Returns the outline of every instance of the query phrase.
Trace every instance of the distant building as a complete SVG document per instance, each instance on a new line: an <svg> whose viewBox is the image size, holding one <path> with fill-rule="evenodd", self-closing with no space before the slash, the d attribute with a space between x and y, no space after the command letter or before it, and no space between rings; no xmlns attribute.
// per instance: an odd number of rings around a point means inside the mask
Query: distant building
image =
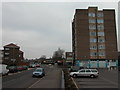
<svg viewBox="0 0 120 90"><path fill-rule="evenodd" d="M0 65L2 62L3 54L3 50L0 50Z"/></svg>
<svg viewBox="0 0 120 90"><path fill-rule="evenodd" d="M73 53L71 52L66 52L65 54L66 60L65 61L67 65L73 65Z"/></svg>
<svg viewBox="0 0 120 90"><path fill-rule="evenodd" d="M92 68L105 68L109 66L107 65L115 66L115 68L118 64L118 60L117 41L116 28L115 11L114 9L108 9L98 10L98 8L96 7L90 7L87 9L76 9L74 17L72 24L72 46L74 63L75 65L87 67Z"/></svg>
<svg viewBox="0 0 120 90"><path fill-rule="evenodd" d="M4 48L3 52L4 50L3 55L3 64L12 65L22 65L23 63L24 58L23 55L24 54L23 51L20 50L20 47L15 44L11 43L9 44L4 46Z"/></svg>

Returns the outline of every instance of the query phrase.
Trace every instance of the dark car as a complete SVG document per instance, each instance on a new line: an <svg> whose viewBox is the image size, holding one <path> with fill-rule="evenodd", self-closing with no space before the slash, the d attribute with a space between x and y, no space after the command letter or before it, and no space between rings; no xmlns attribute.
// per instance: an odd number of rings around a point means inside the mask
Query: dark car
<svg viewBox="0 0 120 90"><path fill-rule="evenodd" d="M75 72L81 69L84 69L84 67L76 66L71 66L73 67L69 68L69 72Z"/></svg>
<svg viewBox="0 0 120 90"><path fill-rule="evenodd" d="M13 73L18 71L16 66L10 66L6 67L8 68L10 73Z"/></svg>

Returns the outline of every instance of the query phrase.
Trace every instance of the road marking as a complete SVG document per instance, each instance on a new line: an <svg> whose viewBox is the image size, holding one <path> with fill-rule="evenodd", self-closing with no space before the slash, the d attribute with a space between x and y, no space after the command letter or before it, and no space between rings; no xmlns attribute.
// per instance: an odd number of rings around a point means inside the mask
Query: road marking
<svg viewBox="0 0 120 90"><path fill-rule="evenodd" d="M77 89L78 90L79 90L79 87L78 86L72 77L71 78Z"/></svg>
<svg viewBox="0 0 120 90"><path fill-rule="evenodd" d="M30 86L25 90L29 90L29 88L31 88L40 81L45 78L45 76L47 76L47 73L46 75L40 79Z"/></svg>

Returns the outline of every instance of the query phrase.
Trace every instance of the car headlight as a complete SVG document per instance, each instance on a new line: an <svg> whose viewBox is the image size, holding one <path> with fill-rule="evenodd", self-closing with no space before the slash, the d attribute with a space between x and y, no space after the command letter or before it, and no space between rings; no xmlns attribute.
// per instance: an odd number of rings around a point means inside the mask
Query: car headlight
<svg viewBox="0 0 120 90"><path fill-rule="evenodd" d="M73 73L70 73L70 75L73 75Z"/></svg>

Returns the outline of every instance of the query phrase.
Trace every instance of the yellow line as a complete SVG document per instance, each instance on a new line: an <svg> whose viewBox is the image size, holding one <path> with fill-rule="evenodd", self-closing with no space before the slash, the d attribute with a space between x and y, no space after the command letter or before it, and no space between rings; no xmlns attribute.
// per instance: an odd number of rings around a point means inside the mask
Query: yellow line
<svg viewBox="0 0 120 90"><path fill-rule="evenodd" d="M75 85L77 89L78 90L79 90L79 87L78 86L72 77L70 78L74 81L73 82Z"/></svg>

